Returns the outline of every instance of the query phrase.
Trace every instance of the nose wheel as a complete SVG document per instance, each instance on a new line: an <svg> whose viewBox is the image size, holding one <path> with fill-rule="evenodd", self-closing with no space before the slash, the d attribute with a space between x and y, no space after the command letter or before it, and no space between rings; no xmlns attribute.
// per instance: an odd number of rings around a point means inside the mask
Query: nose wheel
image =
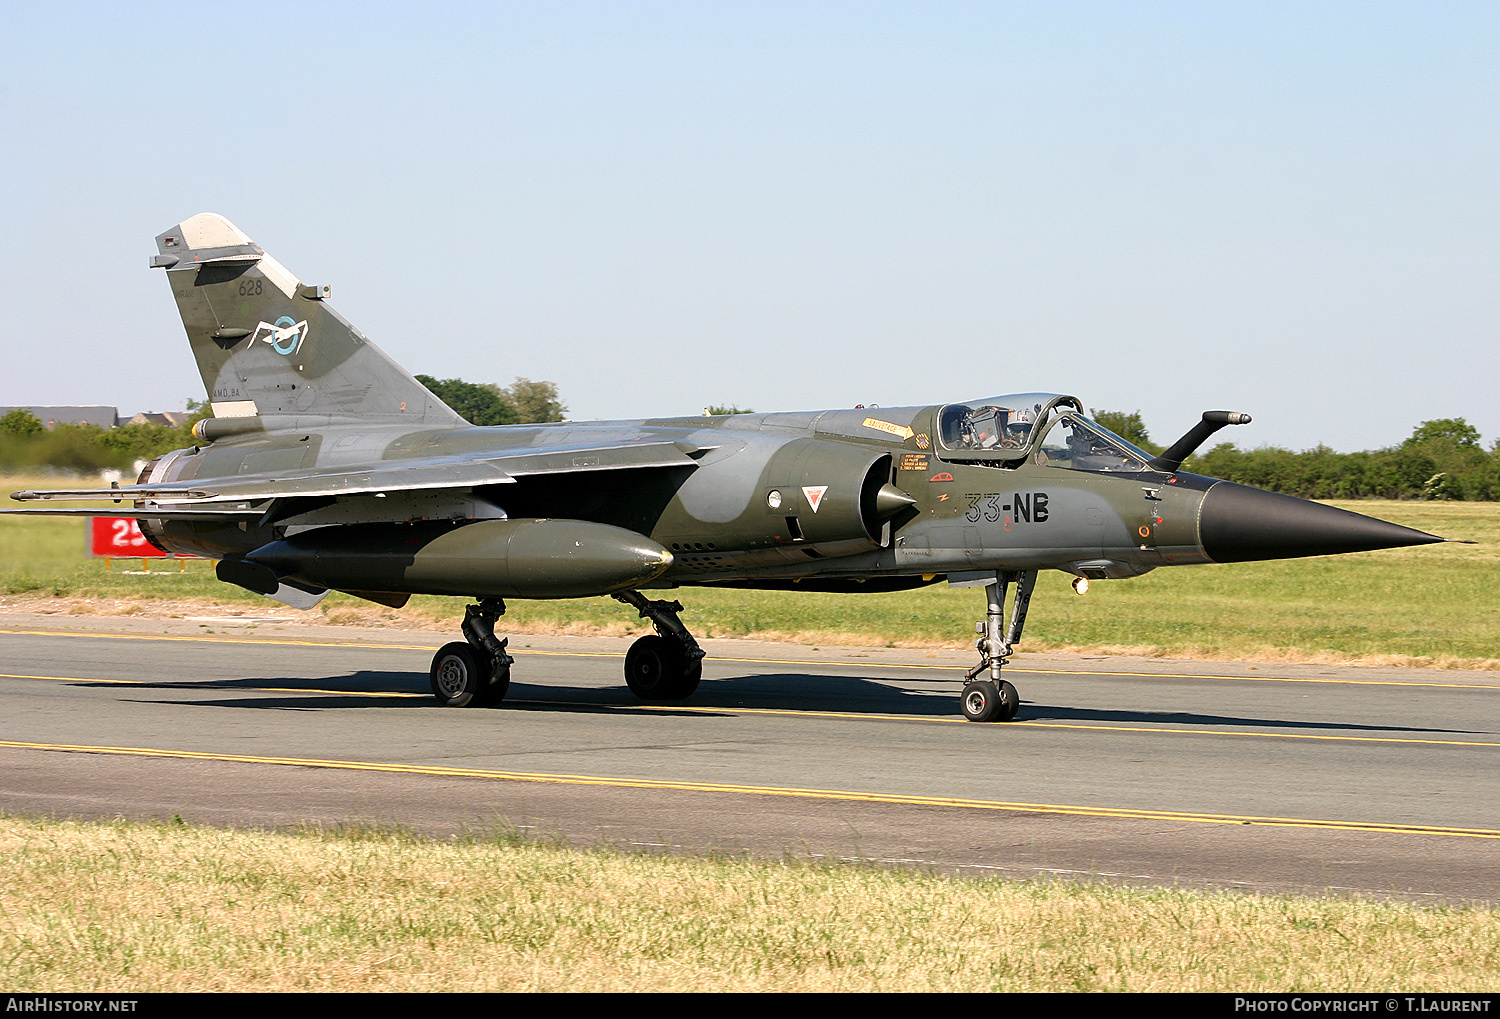
<svg viewBox="0 0 1500 1019"><path fill-rule="evenodd" d="M961 707L966 720L978 722L1007 722L1014 717L1019 707L1019 696L1015 687L1007 681L994 682L989 680L981 680L966 684L961 695Z"/></svg>

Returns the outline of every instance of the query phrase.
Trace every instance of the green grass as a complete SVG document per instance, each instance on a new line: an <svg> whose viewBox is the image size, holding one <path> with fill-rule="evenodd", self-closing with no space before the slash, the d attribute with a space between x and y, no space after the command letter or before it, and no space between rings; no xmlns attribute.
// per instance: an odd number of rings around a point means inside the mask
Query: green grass
<svg viewBox="0 0 1500 1019"><path fill-rule="evenodd" d="M1023 649L1181 655L1198 657L1344 661L1500 668L1500 502L1345 502L1333 504L1443 535L1476 539L1479 545L1446 544L1304 560L1160 569L1136 580L1094 583L1085 597L1074 596L1063 573L1043 572L1030 615ZM687 625L704 636L777 636L810 642L967 646L983 605L978 591L938 586L912 592L864 595L732 591L684 588L668 595L684 602ZM140 578L106 573L102 562L85 557L83 520L0 520L0 594L125 600L149 610L152 602L189 599L250 606L269 606L256 595L216 581L209 562L189 561L187 572ZM634 612L608 598L543 602L512 601L503 625L510 632L638 632L644 625ZM444 619L455 629L462 600L418 597L400 614L346 596L334 595L318 609L318 619L352 623L402 617L423 624ZM5 491L39 483L37 479L10 479ZM174 571L175 564L154 561L151 568Z"/></svg>
<svg viewBox="0 0 1500 1019"><path fill-rule="evenodd" d="M1341 898L1284 897L989 879L956 879L908 870L725 858L694 859L568 848L507 837L437 841L398 832L288 834L118 822L93 824L0 818L0 982L9 992L356 991L982 991L1439 992L1494 993L1500 986L1500 924L1493 910L1424 907Z"/></svg>

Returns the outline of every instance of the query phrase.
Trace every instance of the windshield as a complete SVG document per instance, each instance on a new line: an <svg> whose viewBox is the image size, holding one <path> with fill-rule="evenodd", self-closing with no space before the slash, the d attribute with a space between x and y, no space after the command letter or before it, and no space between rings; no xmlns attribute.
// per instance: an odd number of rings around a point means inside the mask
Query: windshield
<svg viewBox="0 0 1500 1019"><path fill-rule="evenodd" d="M990 453L1002 460L1022 457L1031 444L1034 429L1038 422L1045 419L1047 409L1061 398L1056 394L1020 394L986 399L963 404L951 404L940 409L937 416L939 440L944 448L954 451Z"/></svg>
<svg viewBox="0 0 1500 1019"><path fill-rule="evenodd" d="M1057 417L1047 433L1037 454L1038 461L1054 467L1097 472L1138 472L1147 470L1151 455L1099 425L1076 414L1066 413Z"/></svg>

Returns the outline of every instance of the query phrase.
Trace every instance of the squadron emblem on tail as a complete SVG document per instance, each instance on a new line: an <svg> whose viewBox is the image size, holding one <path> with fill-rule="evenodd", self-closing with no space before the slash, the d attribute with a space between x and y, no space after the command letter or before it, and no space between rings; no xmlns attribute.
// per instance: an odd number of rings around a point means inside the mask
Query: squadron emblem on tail
<svg viewBox="0 0 1500 1019"><path fill-rule="evenodd" d="M302 345L306 338L309 328L307 320L295 321L289 316L281 316L273 323L259 321L250 342L261 341L270 344L277 353L288 356L296 352Z"/></svg>

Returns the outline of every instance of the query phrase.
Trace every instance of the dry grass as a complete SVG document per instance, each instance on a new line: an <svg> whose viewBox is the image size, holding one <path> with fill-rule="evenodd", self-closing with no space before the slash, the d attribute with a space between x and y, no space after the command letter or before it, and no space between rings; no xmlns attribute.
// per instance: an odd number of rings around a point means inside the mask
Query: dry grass
<svg viewBox="0 0 1500 1019"><path fill-rule="evenodd" d="M956 879L862 867L660 857L575 850L508 839L435 842L397 833L354 834L237 832L175 825L92 824L0 818L0 984L13 992L72 991L677 990L1380 991L1494 992L1500 985L1500 925L1494 912L1362 902Z"/></svg>

